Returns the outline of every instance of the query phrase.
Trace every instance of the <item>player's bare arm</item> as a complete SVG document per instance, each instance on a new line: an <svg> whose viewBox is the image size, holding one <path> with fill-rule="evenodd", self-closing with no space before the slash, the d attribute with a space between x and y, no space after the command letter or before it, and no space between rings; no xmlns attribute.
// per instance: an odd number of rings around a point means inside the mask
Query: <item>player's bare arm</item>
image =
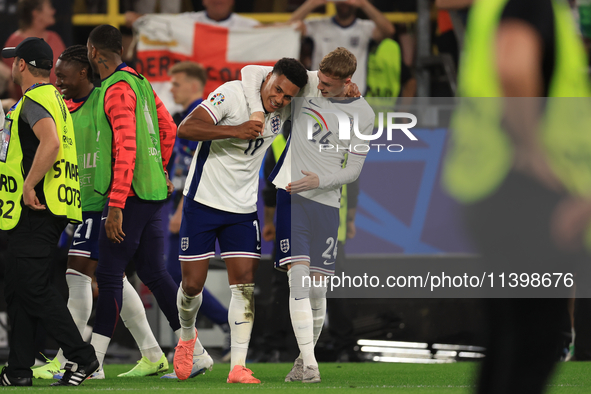
<svg viewBox="0 0 591 394"><path fill-rule="evenodd" d="M372 34L372 39L378 42L385 38L391 38L395 31L393 24L373 5L367 0L346 0L346 4L348 4L359 8L374 22L376 26Z"/></svg>
<svg viewBox="0 0 591 394"><path fill-rule="evenodd" d="M308 0L303 3L300 7L293 12L289 22L293 23L294 22L303 22L307 15L309 14L317 8L324 5L329 1L326 0ZM308 35L304 24L304 28L302 30L302 35L304 36Z"/></svg>
<svg viewBox="0 0 591 394"><path fill-rule="evenodd" d="M31 168L23 185L23 201L25 205L34 210L42 210L46 209L45 205L40 204L35 192L34 188L43 178L50 169L54 162L59 152L59 147L60 143L54 121L50 118L45 118L40 120L32 127L33 131L40 142L33 161Z"/></svg>
<svg viewBox="0 0 591 394"><path fill-rule="evenodd" d="M179 127L177 133L178 137L193 141L204 141L231 138L237 138L245 140L255 139L261 135L262 131L263 123L257 120L250 120L238 126L226 126L216 125L211 117L203 107L197 107L191 114L186 117Z"/></svg>

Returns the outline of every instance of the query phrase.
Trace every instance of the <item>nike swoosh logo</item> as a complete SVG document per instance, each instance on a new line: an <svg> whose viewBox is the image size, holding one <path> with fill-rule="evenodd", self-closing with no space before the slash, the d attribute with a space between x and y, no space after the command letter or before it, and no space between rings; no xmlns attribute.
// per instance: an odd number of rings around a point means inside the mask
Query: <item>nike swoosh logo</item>
<svg viewBox="0 0 591 394"><path fill-rule="evenodd" d="M313 100L309 100L309 102L310 104L315 106L319 108L320 108L320 106L313 102L311 101Z"/></svg>
<svg viewBox="0 0 591 394"><path fill-rule="evenodd" d="M75 246L79 244L85 243L87 241L85 240L83 241L75 242L74 240L73 245L74 246Z"/></svg>
<svg viewBox="0 0 591 394"><path fill-rule="evenodd" d="M261 246L259 245L257 245L257 250L260 250L261 248Z"/></svg>
<svg viewBox="0 0 591 394"><path fill-rule="evenodd" d="M108 218L106 217L101 217L101 220L105 220Z"/></svg>
<svg viewBox="0 0 591 394"><path fill-rule="evenodd" d="M331 265L335 262L327 262L326 260L322 263L325 265Z"/></svg>
<svg viewBox="0 0 591 394"><path fill-rule="evenodd" d="M235 321L235 325L239 325L247 323L250 323L248 321L238 322Z"/></svg>
<svg viewBox="0 0 591 394"><path fill-rule="evenodd" d="M302 298L295 298L296 302L298 300L302 300L307 298L308 297L304 297Z"/></svg>

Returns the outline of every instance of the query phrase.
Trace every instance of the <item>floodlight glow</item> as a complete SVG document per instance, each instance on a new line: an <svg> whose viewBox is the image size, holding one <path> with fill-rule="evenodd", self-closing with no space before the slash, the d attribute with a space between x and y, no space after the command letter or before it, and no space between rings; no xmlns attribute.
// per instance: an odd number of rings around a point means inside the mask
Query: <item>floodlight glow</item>
<svg viewBox="0 0 591 394"><path fill-rule="evenodd" d="M454 363L456 361L453 359L436 359L412 358L396 357L374 356L373 361L379 362L402 363L430 364Z"/></svg>
<svg viewBox="0 0 591 394"><path fill-rule="evenodd" d="M362 346L360 350L363 352L384 353L401 354L406 354L426 356L431 357L431 352L428 350L418 349L400 348L384 347L366 346Z"/></svg>
<svg viewBox="0 0 591 394"><path fill-rule="evenodd" d="M460 352L458 356L464 358L481 358L485 357L485 355L481 353L471 352Z"/></svg>
<svg viewBox="0 0 591 394"><path fill-rule="evenodd" d="M483 347L475 346L463 345L441 344L436 343L432 345L432 348L438 350L446 350L467 351L472 351L477 352L487 350Z"/></svg>
<svg viewBox="0 0 591 394"><path fill-rule="evenodd" d="M412 348L427 349L429 344L425 343L413 342L395 341L373 340L359 339L357 344L361 346L376 346L389 347Z"/></svg>
<svg viewBox="0 0 591 394"><path fill-rule="evenodd" d="M456 351L438 350L435 355L435 357L455 357L457 356L457 352Z"/></svg>

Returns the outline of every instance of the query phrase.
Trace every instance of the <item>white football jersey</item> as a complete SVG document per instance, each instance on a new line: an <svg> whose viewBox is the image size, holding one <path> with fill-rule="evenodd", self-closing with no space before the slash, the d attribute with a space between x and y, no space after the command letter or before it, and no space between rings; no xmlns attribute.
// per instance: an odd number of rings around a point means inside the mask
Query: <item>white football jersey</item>
<svg viewBox="0 0 591 394"><path fill-rule="evenodd" d="M271 145L275 137L280 133L284 123L290 117L290 107L288 106L280 110L265 115L264 135L253 140L244 140L233 138L205 141L199 143L191 164L185 185L184 195L200 203L220 210L237 213L248 213L255 212L258 192L259 172L266 151ZM216 125L237 126L249 120L250 113L248 109L241 81L232 81L224 84L209 95L208 99L199 104L209 113Z"/></svg>
<svg viewBox="0 0 591 394"><path fill-rule="evenodd" d="M301 89L297 97L322 97L322 93L318 89L319 82L318 71L308 71L307 73L308 77L308 81L307 85L305 85L303 89Z"/></svg>
<svg viewBox="0 0 591 394"><path fill-rule="evenodd" d="M338 25L332 17L328 18L313 19L305 21L308 36L314 41L314 47L312 57L312 70L317 70L323 57L338 47L344 47L354 54L357 60L357 68L351 80L358 85L360 93L364 94L366 89L367 66L369 47L373 32L376 26L374 22L370 20L356 19L353 24L347 27L342 27Z"/></svg>
<svg viewBox="0 0 591 394"><path fill-rule="evenodd" d="M360 171L361 167L369 149L369 142L360 138L352 131L356 119L360 134L369 135L373 133L375 114L364 98L334 99L328 99L320 97L307 97L292 99L292 130L286 152L279 160L270 178L277 188L285 189L290 182L294 182L304 177L302 170L315 173L319 176L320 184L318 188L299 193L299 195L322 204L338 208L340 207L340 183L330 188L323 188L323 184L341 170L345 159L345 154L349 153L348 165L355 161ZM338 117L334 114L327 111L338 111L344 113L349 121L350 139L340 139ZM308 135L308 125L311 120L313 128L312 139ZM321 144L327 148L320 149ZM350 179L345 184L354 180Z"/></svg>
<svg viewBox="0 0 591 394"><path fill-rule="evenodd" d="M232 29L246 29L261 25L258 21L232 13L230 15L227 19L221 21L217 21L212 19L208 17L206 11L201 11L197 12L183 13L182 15L193 20L198 23L208 24L227 28Z"/></svg>

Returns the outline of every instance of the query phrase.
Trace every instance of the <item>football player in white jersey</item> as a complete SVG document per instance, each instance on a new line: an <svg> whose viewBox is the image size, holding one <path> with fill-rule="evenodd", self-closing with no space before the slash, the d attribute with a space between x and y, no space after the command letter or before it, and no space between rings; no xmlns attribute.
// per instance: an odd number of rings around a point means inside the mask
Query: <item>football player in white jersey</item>
<svg viewBox="0 0 591 394"><path fill-rule="evenodd" d="M178 379L185 380L192 374L193 351L198 352L203 348L196 336L195 319L201 303L201 294L207 275L209 260L215 253L215 240L219 242L222 257L225 261L232 295L229 307L229 322L231 329L231 369L227 383L260 383L245 366L246 357L254 318L254 275L260 259L260 230L256 210L258 187L258 174L265 152L290 116L289 102L307 84L307 72L301 63L294 59L283 58L277 62L260 87L259 101L263 102L265 129L260 121L251 120L241 81L227 82L208 96L179 126L178 136L189 140L200 141L192 161L184 191L183 215L180 231L180 259L183 279L179 289L177 301L181 326L181 335L174 358L174 366Z"/></svg>
<svg viewBox="0 0 591 394"><path fill-rule="evenodd" d="M275 267L281 270L287 270L290 289L290 314L295 335L301 352L285 380L315 383L322 381L314 354L314 347L320 334L326 314L326 285L325 276L334 274L339 223L340 187L357 179L370 146L357 134L372 135L375 115L371 108L363 98L346 98L357 63L354 55L346 49L339 47L324 57L317 72L309 72L309 84L299 93L302 97L293 101L292 131L287 147L270 177L278 189L277 198L277 248ZM241 71L251 110L258 113L262 107L259 99L253 99L265 68L257 66L247 66ZM335 112L346 115L346 125L351 139L341 140L339 121ZM310 139L307 130L307 119L311 116L319 120ZM313 287L309 277L315 278ZM353 126L358 130L355 134L352 130ZM345 154L349 154L345 166Z"/></svg>

